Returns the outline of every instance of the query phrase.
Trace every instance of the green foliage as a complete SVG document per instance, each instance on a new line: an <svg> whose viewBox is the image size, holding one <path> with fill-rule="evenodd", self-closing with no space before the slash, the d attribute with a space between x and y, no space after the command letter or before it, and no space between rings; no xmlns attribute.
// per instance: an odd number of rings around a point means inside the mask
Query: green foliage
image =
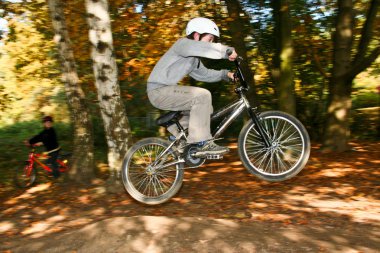
<svg viewBox="0 0 380 253"><path fill-rule="evenodd" d="M49 18L47 7L44 3L34 1L33 3L24 5L22 14L11 16L8 24L9 28L9 32L7 37L4 41L4 45L0 45L1 49L0 64L0 79L4 88L1 95L2 99L7 98L6 107L0 110L0 126L17 122L27 121L39 118L44 114L50 114L68 119L66 102L61 99L57 102L56 98L61 97L63 86L60 82L60 68L55 56L55 46L51 36L51 29L48 22Z"/></svg>
<svg viewBox="0 0 380 253"><path fill-rule="evenodd" d="M363 108L380 106L380 94L372 92L365 92L367 93L362 93L357 95L353 97L352 104L352 108L354 109L358 109Z"/></svg>
<svg viewBox="0 0 380 253"><path fill-rule="evenodd" d="M352 136L359 139L369 139L376 140L380 138L380 106L376 106L378 107L373 107L358 109L352 111L351 122L351 128Z"/></svg>
<svg viewBox="0 0 380 253"><path fill-rule="evenodd" d="M8 151L2 152L2 154L10 153L14 152L11 150L19 150L21 146L24 149L23 141L29 139L43 130L43 126L41 121L25 121L0 128L0 134L3 146L7 146ZM65 149L69 149L71 145L72 137L72 129L70 124L64 123L54 123L54 127L57 133L58 138L61 146Z"/></svg>
<svg viewBox="0 0 380 253"><path fill-rule="evenodd" d="M0 85L0 111L4 111L8 106L7 105L11 100L9 96L10 95L6 93L5 88L3 85Z"/></svg>

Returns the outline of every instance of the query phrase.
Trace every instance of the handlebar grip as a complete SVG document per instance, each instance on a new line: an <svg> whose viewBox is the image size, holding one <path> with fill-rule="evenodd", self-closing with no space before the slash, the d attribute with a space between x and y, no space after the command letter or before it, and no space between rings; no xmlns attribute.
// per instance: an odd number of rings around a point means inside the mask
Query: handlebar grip
<svg viewBox="0 0 380 253"><path fill-rule="evenodd" d="M229 57L233 52L233 50L229 48L228 48L226 52Z"/></svg>

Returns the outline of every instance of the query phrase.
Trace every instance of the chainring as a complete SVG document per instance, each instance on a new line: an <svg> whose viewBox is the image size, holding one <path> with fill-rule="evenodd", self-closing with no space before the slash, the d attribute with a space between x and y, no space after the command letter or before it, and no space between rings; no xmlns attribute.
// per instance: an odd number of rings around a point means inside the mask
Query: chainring
<svg viewBox="0 0 380 253"><path fill-rule="evenodd" d="M193 168L198 167L204 164L206 158L201 158L192 156L199 151L200 147L197 145L189 145L185 147L184 152L184 157L185 163L189 168Z"/></svg>

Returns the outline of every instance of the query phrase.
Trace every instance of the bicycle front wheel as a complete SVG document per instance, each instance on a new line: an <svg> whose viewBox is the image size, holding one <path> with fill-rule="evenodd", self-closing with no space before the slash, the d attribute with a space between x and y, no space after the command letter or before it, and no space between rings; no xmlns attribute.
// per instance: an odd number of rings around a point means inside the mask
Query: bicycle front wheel
<svg viewBox="0 0 380 253"><path fill-rule="evenodd" d="M128 193L136 200L145 204L153 205L162 203L168 200L178 192L182 184L184 172L183 169L184 163L177 163L178 159L177 155L171 149L167 150L170 144L169 142L159 138L147 138L138 142L128 151L123 163L122 172L122 181Z"/></svg>
<svg viewBox="0 0 380 253"><path fill-rule="evenodd" d="M277 111L269 111L261 113L260 117L261 125L268 137L271 146L267 148L257 129L252 121L247 122L239 134L238 145L239 156L244 165L249 172L264 180L273 182L286 180L292 178L302 170L306 164L308 160L310 152L310 141L308 133L302 123L293 116L283 112Z"/></svg>
<svg viewBox="0 0 380 253"><path fill-rule="evenodd" d="M23 166L24 167L20 166L20 167L16 169L14 179L15 184L19 187L24 188L25 188L29 187L33 185L36 179L36 169L33 167L29 166L29 164L28 163Z"/></svg>

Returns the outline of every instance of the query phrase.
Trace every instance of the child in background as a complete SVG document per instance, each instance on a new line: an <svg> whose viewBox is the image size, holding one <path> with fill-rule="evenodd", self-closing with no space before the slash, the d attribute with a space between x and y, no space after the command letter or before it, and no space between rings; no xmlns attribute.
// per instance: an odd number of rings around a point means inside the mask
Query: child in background
<svg viewBox="0 0 380 253"><path fill-rule="evenodd" d="M54 178L58 178L60 175L59 168L56 160L59 154L60 147L59 146L55 130L53 127L53 118L50 116L45 116L42 121L44 126L44 130L37 135L31 138L30 140L26 141L27 146L28 145L44 145L46 150L46 152L49 156L47 163L51 164L52 170L53 170L52 174Z"/></svg>

